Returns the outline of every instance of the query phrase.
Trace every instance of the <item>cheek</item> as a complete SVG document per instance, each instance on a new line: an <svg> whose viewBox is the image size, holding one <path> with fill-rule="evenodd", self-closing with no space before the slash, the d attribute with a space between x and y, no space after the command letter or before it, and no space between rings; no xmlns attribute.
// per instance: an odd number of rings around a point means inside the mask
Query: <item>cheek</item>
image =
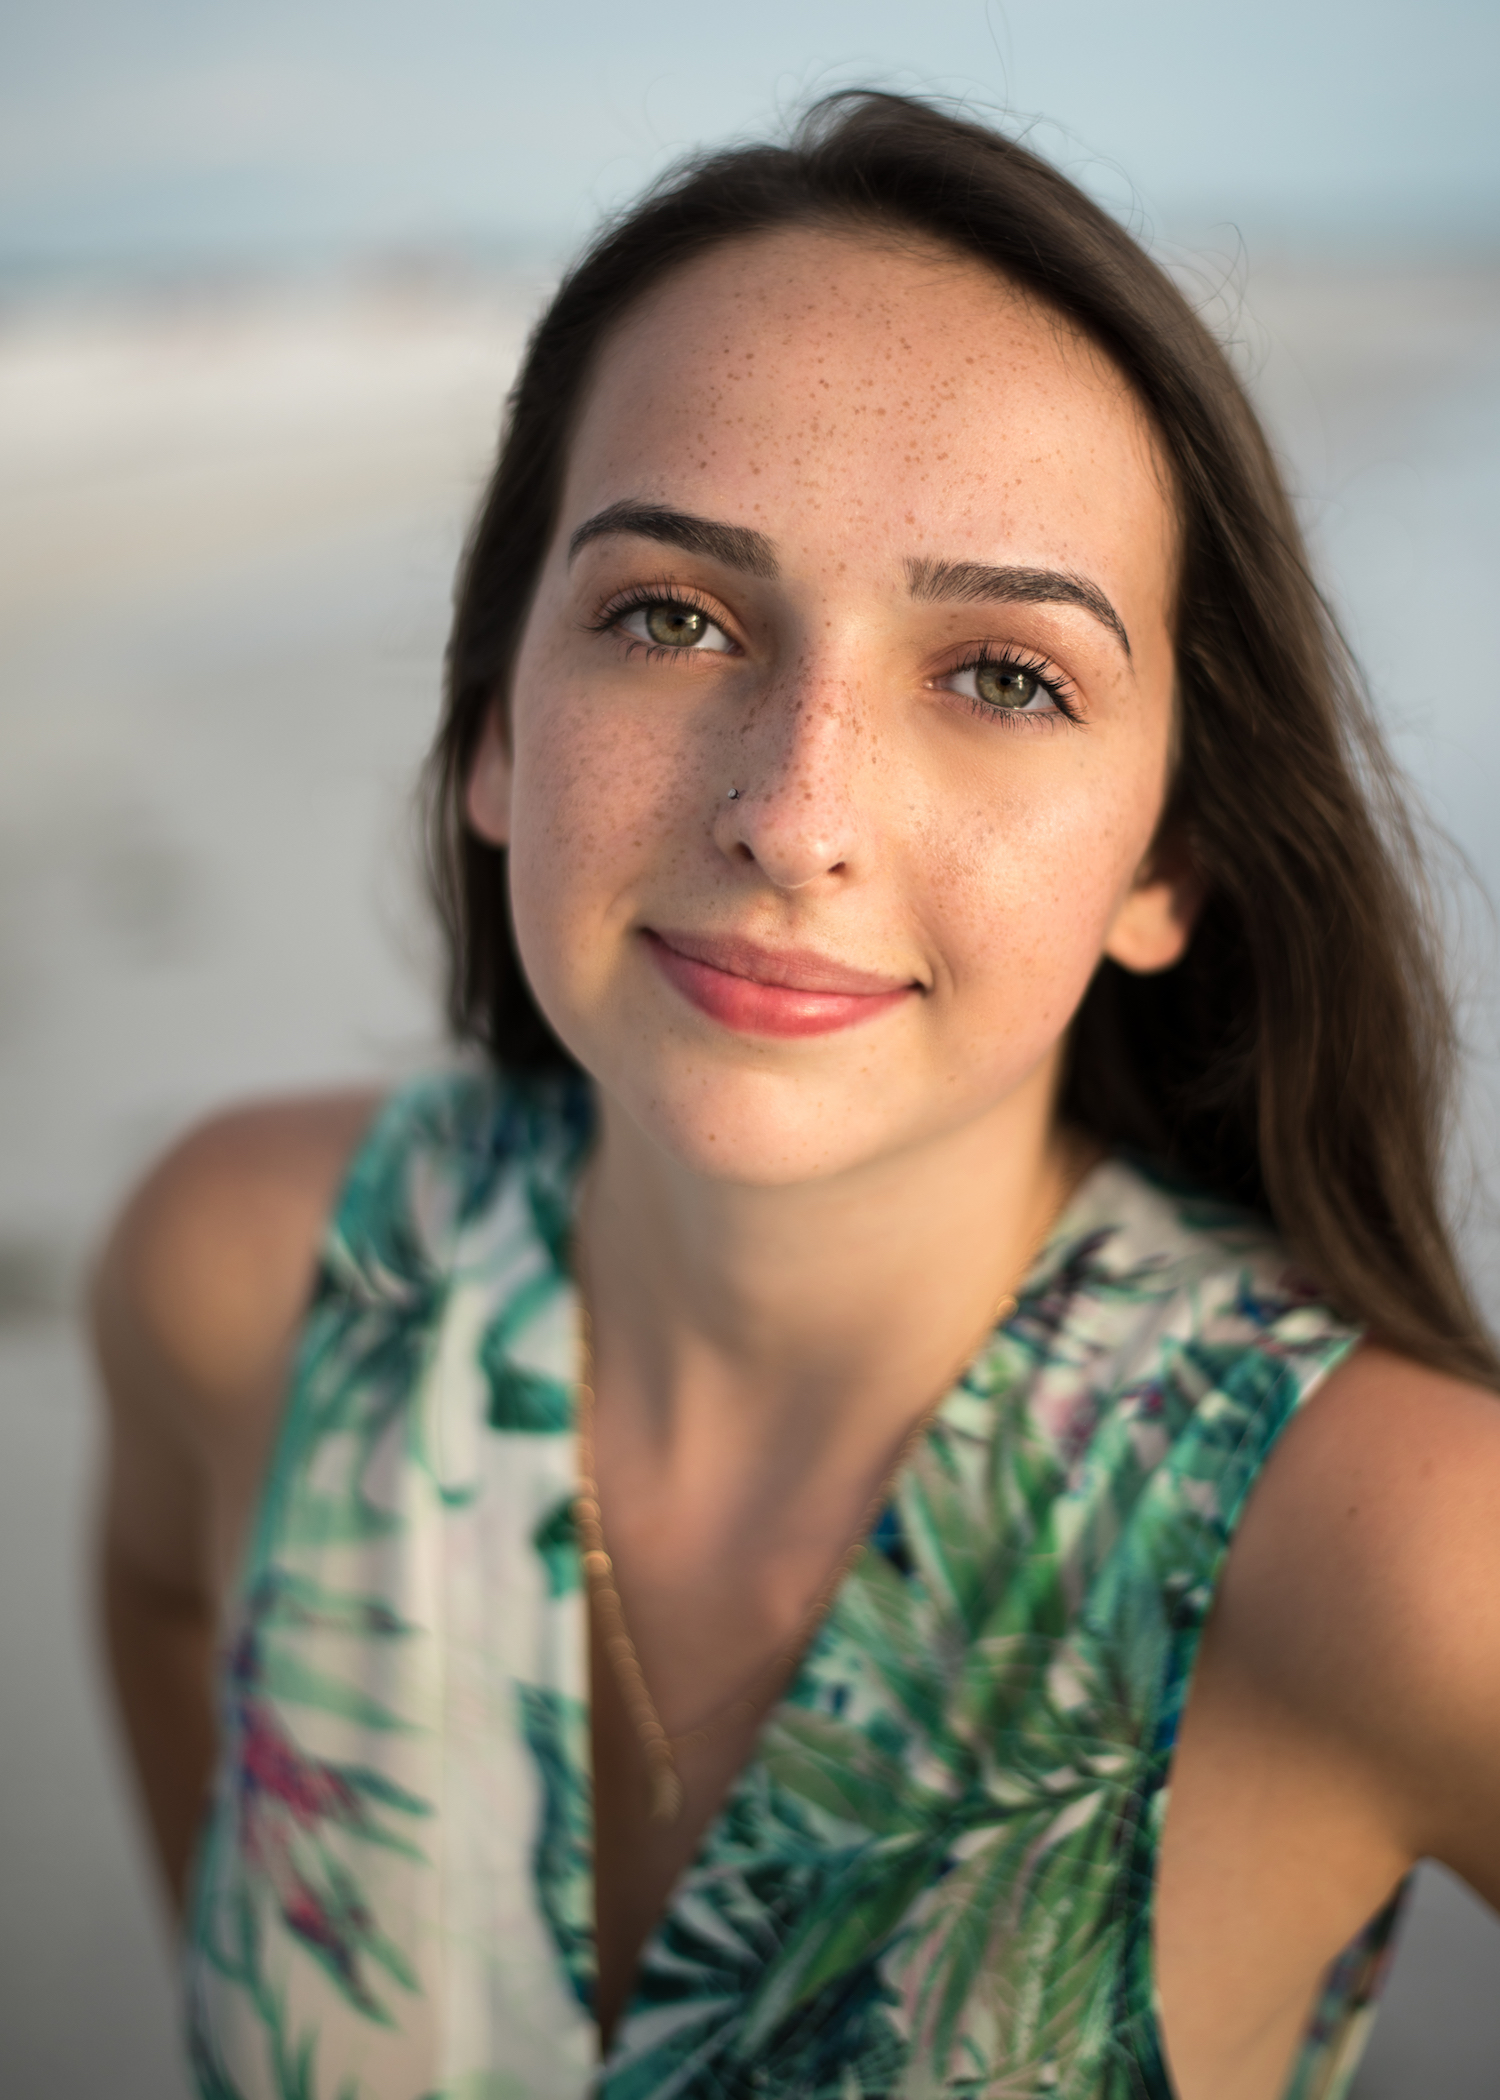
<svg viewBox="0 0 1500 2100"><path fill-rule="evenodd" d="M1008 1015L1007 1033L1064 1025L1091 977L1118 909L1150 844L1159 800L1152 768L1122 780L1087 763L1040 780L1018 765L1013 782L971 809L966 823L930 822L924 829L925 888L938 946L958 988L972 990L986 1006L991 999Z"/></svg>
<svg viewBox="0 0 1500 2100"><path fill-rule="evenodd" d="M543 936L553 956L564 933L576 938L582 921L609 915L611 905L646 868L687 851L694 786L700 767L687 744L681 722L669 708L647 713L614 702L606 683L578 680L560 653L522 658L515 681L512 716L515 777L510 874L513 908L524 955Z"/></svg>

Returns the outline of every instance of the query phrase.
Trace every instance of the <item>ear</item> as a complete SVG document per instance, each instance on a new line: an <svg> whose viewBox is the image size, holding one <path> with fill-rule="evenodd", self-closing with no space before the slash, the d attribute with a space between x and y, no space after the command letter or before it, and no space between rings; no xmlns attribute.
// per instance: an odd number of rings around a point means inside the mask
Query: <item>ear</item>
<svg viewBox="0 0 1500 2100"><path fill-rule="evenodd" d="M1137 975L1163 971L1182 959L1205 895L1206 883L1181 836L1158 841L1117 911L1104 944L1104 954Z"/></svg>
<svg viewBox="0 0 1500 2100"><path fill-rule="evenodd" d="M465 813L469 826L482 839L494 846L508 846L510 839L511 801L514 773L503 724L501 707L497 702L489 708L470 766L465 792Z"/></svg>

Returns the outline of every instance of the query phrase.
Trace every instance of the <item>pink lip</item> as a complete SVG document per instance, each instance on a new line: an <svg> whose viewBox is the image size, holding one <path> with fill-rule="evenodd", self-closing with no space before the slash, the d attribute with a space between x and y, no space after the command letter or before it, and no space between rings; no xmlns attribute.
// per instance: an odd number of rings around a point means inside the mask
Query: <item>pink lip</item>
<svg viewBox="0 0 1500 2100"><path fill-rule="evenodd" d="M849 968L808 950L770 950L732 936L705 936L645 929L646 945L664 975L694 1006L723 1025L747 1033L791 1037L829 1033L875 1017L900 1003L916 989L912 983Z"/></svg>

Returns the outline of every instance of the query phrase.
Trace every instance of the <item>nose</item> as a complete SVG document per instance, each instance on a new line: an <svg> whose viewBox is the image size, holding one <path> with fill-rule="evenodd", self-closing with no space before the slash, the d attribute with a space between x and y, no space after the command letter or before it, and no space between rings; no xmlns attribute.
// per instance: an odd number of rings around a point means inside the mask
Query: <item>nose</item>
<svg viewBox="0 0 1500 2100"><path fill-rule="evenodd" d="M862 718L852 682L807 668L803 674L765 695L739 743L715 818L714 841L727 858L755 865L777 890L796 892L824 877L848 878L859 864L860 804L858 773L870 765L870 727Z"/></svg>

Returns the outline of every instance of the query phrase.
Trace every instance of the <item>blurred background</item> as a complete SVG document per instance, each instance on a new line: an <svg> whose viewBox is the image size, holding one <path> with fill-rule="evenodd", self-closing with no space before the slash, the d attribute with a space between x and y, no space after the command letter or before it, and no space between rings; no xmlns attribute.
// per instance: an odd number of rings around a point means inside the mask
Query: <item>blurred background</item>
<svg viewBox="0 0 1500 2100"><path fill-rule="evenodd" d="M1262 0L1253 10L1169 0L759 1L522 7L513 0L7 0L0 18L0 1781L0 2085L18 2100L179 2100L166 1938L96 1683L85 1546L95 1437L90 1386L71 1312L81 1268L111 1204L168 1134L224 1097L365 1075L394 1078L439 1054L433 942L421 899L410 790L434 720L449 579L521 340L562 261L599 218L688 148L775 127L813 95L855 81L946 93L1021 130L1151 244L1221 330L1261 404L1400 759L1447 840L1437 861L1470 1062L1452 1196L1482 1300L1500 1318L1497 951L1489 900L1500 894L1500 676L1494 627L1500 529L1500 9L1487 0ZM1447 1876L1422 1876L1359 2100L1493 2100L1500 2087L1500 1926Z"/></svg>

